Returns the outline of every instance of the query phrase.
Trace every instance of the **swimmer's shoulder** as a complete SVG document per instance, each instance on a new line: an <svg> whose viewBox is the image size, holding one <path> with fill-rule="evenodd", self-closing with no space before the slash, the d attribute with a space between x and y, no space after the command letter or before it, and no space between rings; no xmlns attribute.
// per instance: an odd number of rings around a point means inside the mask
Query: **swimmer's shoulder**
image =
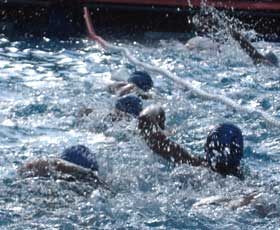
<svg viewBox="0 0 280 230"><path fill-rule="evenodd" d="M36 159L31 159L24 163L18 170L18 174L23 177L28 177L43 176L41 177L49 176L51 168L56 159L57 158L52 159L42 158L38 158Z"/></svg>

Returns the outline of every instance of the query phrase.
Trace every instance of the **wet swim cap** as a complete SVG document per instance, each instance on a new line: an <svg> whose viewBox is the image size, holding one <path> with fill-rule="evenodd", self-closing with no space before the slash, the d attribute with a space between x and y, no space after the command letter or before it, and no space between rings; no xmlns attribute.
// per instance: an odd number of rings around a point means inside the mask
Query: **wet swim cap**
<svg viewBox="0 0 280 230"><path fill-rule="evenodd" d="M64 150L61 156L62 159L70 162L76 164L85 168L88 168L94 171L98 171L98 165L95 156L95 154L91 152L89 148L88 148L83 145L75 145Z"/></svg>
<svg viewBox="0 0 280 230"><path fill-rule="evenodd" d="M236 126L232 124L228 123L223 123L225 124L221 124L215 128L209 133L204 147L206 155L206 158L210 167L215 171L217 171L223 174L236 174L238 168L240 164L240 161L243 156L243 138L241 130Z"/></svg>
<svg viewBox="0 0 280 230"><path fill-rule="evenodd" d="M127 95L129 96L124 96L118 99L115 105L115 107L116 109L126 113L130 114L134 116L138 116L142 110L142 102L138 97L131 95Z"/></svg>
<svg viewBox="0 0 280 230"><path fill-rule="evenodd" d="M132 74L128 80L128 82L132 83L144 91L146 91L150 90L153 86L153 82L150 76L147 72L143 71L137 71L133 73Z"/></svg>
<svg viewBox="0 0 280 230"><path fill-rule="evenodd" d="M265 56L267 59L268 60L274 65L277 66L279 65L279 62L277 57L273 52L269 51Z"/></svg>

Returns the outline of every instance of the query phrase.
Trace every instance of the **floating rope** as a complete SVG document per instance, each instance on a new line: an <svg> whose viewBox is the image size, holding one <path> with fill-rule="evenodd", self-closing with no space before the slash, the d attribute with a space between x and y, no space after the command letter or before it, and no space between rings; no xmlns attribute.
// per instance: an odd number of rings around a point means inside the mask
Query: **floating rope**
<svg viewBox="0 0 280 230"><path fill-rule="evenodd" d="M237 103L233 100L225 96L216 94L210 93L202 89L195 86L189 81L187 79L183 79L179 77L167 70L148 64L142 62L133 56L127 48L113 45L106 41L101 37L97 35L94 29L88 8L84 6L84 16L87 28L88 34L89 32L89 37L97 42L104 48L113 51L117 51L121 53L132 63L145 69L146 70L163 75L180 85L185 87L186 89L191 90L193 94L203 99L211 101L215 101L223 104L229 107L238 111L250 114L254 114L263 119L267 123L274 126L280 127L280 121L277 119L271 116L267 113L259 109L255 109L251 107L247 106L243 106Z"/></svg>

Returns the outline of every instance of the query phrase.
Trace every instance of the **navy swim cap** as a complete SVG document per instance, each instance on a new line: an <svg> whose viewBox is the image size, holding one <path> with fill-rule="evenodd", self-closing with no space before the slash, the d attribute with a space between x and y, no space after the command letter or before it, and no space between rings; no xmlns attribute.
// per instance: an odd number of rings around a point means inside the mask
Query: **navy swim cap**
<svg viewBox="0 0 280 230"><path fill-rule="evenodd" d="M269 51L265 56L267 59L268 60L274 65L277 66L279 65L279 62L277 57L273 52Z"/></svg>
<svg viewBox="0 0 280 230"><path fill-rule="evenodd" d="M146 91L150 90L153 86L153 82L150 75L147 72L143 71L137 71L133 73L131 73L133 74L129 77L128 82L132 83L144 91Z"/></svg>
<svg viewBox="0 0 280 230"><path fill-rule="evenodd" d="M124 96L118 99L115 105L115 107L116 109L126 113L130 114L134 116L138 116L142 110L142 102L138 97L131 95L127 95L129 96Z"/></svg>
<svg viewBox="0 0 280 230"><path fill-rule="evenodd" d="M64 150L61 156L62 159L86 168L90 169L94 171L98 171L98 165L95 156L95 154L91 152L89 148L88 148L83 145L75 145Z"/></svg>
<svg viewBox="0 0 280 230"><path fill-rule="evenodd" d="M224 123L219 125L215 128L209 133L204 147L206 155L206 158L210 167L215 171L217 171L223 174L236 174L238 168L240 164L240 161L243 156L243 138L241 130L236 126L232 124L228 123Z"/></svg>

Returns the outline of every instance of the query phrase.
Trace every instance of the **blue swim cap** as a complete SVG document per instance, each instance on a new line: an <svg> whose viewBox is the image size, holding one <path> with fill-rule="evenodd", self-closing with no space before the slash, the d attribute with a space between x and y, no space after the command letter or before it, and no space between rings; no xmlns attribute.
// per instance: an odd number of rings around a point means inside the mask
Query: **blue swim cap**
<svg viewBox="0 0 280 230"><path fill-rule="evenodd" d="M209 133L204 147L206 155L206 158L210 167L215 171L217 171L223 174L236 174L239 166L240 165L240 161L243 156L243 138L241 130L236 126L232 124L228 123L224 123L219 125L215 128Z"/></svg>
<svg viewBox="0 0 280 230"><path fill-rule="evenodd" d="M98 171L98 165L96 159L95 154L91 152L89 148L88 148L83 145L75 145L64 150L61 156L62 159L86 168L90 169L94 171Z"/></svg>
<svg viewBox="0 0 280 230"><path fill-rule="evenodd" d="M144 91L146 91L150 90L153 86L153 82L150 75L147 72L143 71L136 71L129 77L128 82L132 83Z"/></svg>
<svg viewBox="0 0 280 230"><path fill-rule="evenodd" d="M124 96L118 99L115 105L115 107L116 109L126 113L130 114L134 116L138 116L142 110L142 102L138 97L131 95L127 95L129 96Z"/></svg>

